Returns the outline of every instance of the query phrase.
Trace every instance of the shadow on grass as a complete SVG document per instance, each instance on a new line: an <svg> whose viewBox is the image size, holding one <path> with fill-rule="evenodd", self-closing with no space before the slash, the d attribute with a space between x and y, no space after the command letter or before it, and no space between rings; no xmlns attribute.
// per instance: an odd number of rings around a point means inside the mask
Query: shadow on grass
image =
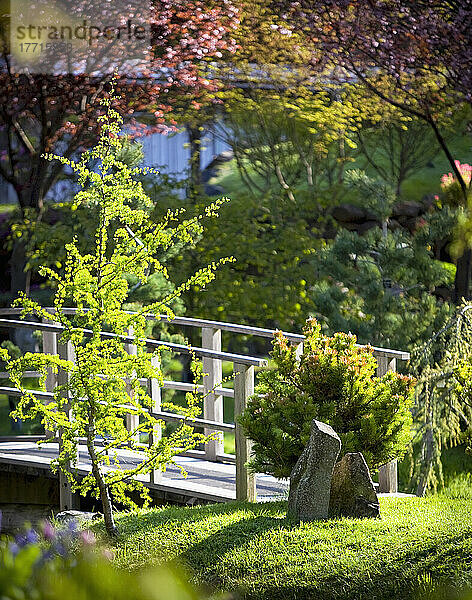
<svg viewBox="0 0 472 600"><path fill-rule="evenodd" d="M121 514L117 520L121 535L125 536L131 533L144 533L149 530L165 525L175 524L177 528L180 524L192 522L198 523L213 516L230 514L241 510L247 513L247 517L235 523L235 527L242 526L247 522L260 518L270 519L280 524L286 524L286 520L267 516L267 513L278 509L285 511L285 502L270 502L270 508L264 503L250 505L246 503L230 502L223 504L215 504L192 507L187 507L172 506L145 511L138 513L129 513Z"/></svg>
<svg viewBox="0 0 472 600"><path fill-rule="evenodd" d="M284 528L287 524L285 519L260 515L240 520L237 522L223 527L219 530L197 543L192 545L179 556L181 560L193 568L200 569L204 569L213 566L217 560L233 550L247 544L253 539L269 531Z"/></svg>

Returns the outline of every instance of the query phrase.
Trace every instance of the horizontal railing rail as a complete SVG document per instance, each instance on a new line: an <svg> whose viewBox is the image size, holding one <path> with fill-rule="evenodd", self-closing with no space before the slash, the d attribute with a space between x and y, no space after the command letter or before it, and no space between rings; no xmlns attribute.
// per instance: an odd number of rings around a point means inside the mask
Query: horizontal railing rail
<svg viewBox="0 0 472 600"><path fill-rule="evenodd" d="M216 422L204 419L196 418L189 419L183 415L178 414L165 411L146 411L153 417L169 422L191 421L194 426L201 427L205 427L215 431L222 431L233 432L235 428L235 424ZM25 393L33 394L37 399L49 401L53 400L54 396L54 392L48 392L39 390L27 389L23 390L6 386L0 386L0 394L5 394L14 397L20 397ZM3 435L0 439L4 439Z"/></svg>
<svg viewBox="0 0 472 600"><path fill-rule="evenodd" d="M209 350L204 348L189 346L151 339L145 339L144 342L148 348L164 348L176 353L187 354L191 354L201 358L208 358L260 367L267 366L267 359L248 356L218 351ZM22 328L59 334L63 334L65 330L64 326L42 323L25 321L5 319L0 318L0 327L11 328ZM109 332L101 332L100 335L103 339L119 339L122 343L132 344L136 342L135 336L120 335ZM93 332L87 329L75 328L77 331L81 331L85 336L92 336Z"/></svg>
<svg viewBox="0 0 472 600"><path fill-rule="evenodd" d="M192 383L172 381L173 380L163 380L161 384L162 389L166 389L178 391L203 393L204 389L204 386L200 384L196 385ZM220 387L215 387L214 392L225 397L234 398L234 390L230 388ZM36 371L24 371L23 377L33 379L38 378L42 375ZM0 372L0 379L9 379L9 372ZM145 384L147 380L143 379L139 379L141 384Z"/></svg>
<svg viewBox="0 0 472 600"><path fill-rule="evenodd" d="M172 319L167 315L159 315L147 314L146 318L150 320L159 320L173 324L178 325L201 328L209 328L251 336L267 338L273 338L275 333L279 330L273 329L269 329L210 320L176 316ZM410 356L409 352L373 346L369 346L373 348L375 354L380 357L393 358L401 360L409 360ZM303 343L305 339L304 334L298 334L282 331L285 338L292 343ZM9 309L0 309L0 315L16 315L21 314L22 308L11 308ZM66 309L62 312L72 315L76 313L76 309ZM52 316L56 310L53 308L45 308ZM130 310L128 314L133 314ZM358 344L362 347L366 345Z"/></svg>

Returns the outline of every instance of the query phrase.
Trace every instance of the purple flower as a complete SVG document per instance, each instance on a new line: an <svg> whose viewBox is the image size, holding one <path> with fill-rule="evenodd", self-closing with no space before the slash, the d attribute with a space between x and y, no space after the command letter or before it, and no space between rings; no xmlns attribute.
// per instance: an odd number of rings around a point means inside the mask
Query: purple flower
<svg viewBox="0 0 472 600"><path fill-rule="evenodd" d="M25 538L26 544L34 544L38 542L39 537L37 533L34 529L31 529L26 532Z"/></svg>
<svg viewBox="0 0 472 600"><path fill-rule="evenodd" d="M46 540L51 541L55 539L56 533L55 529L52 524L48 521L45 521L43 525L43 535Z"/></svg>
<svg viewBox="0 0 472 600"><path fill-rule="evenodd" d="M66 557L67 553L66 547L61 543L57 543L54 547L54 550L56 554L64 558Z"/></svg>
<svg viewBox="0 0 472 600"><path fill-rule="evenodd" d="M68 528L70 532L76 532L78 529L78 524L76 520L70 520L68 524Z"/></svg>
<svg viewBox="0 0 472 600"><path fill-rule="evenodd" d="M81 532L79 537L82 543L86 546L90 546L95 544L96 540L95 536L92 531L87 530L85 530Z"/></svg>
<svg viewBox="0 0 472 600"><path fill-rule="evenodd" d="M19 534L15 536L15 544L19 547L17 548L21 548L25 546L27 542L26 541L26 536L23 534Z"/></svg>

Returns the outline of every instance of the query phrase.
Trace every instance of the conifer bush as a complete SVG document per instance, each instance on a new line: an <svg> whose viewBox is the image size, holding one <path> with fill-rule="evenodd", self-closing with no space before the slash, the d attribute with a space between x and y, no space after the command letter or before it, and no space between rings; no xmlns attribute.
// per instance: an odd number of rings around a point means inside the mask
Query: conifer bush
<svg viewBox="0 0 472 600"><path fill-rule="evenodd" d="M281 478L288 477L309 439L311 421L315 418L332 426L341 438L342 448L339 460L347 452L362 452L370 468L374 470L383 464L404 454L410 440L411 418L410 407L412 403L414 379L394 372L389 372L380 378L375 376L377 364L371 347L356 346L356 336L339 332L330 338L322 334L320 325L313 319L308 319L304 331L306 337L303 354L297 359L295 347L290 345L281 332L276 333L273 345L273 368L261 373L258 386L240 419L246 435L254 442L251 469Z"/></svg>

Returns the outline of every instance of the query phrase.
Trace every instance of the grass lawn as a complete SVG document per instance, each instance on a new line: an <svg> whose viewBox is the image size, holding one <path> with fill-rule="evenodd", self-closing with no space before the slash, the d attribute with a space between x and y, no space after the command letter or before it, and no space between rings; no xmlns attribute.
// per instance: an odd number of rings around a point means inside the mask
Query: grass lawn
<svg viewBox="0 0 472 600"><path fill-rule="evenodd" d="M370 599L452 597L432 594L446 585L458 589L472 584L472 498L440 495L423 498L383 498L381 502L382 520L337 520L292 526L285 520L285 502L252 505L243 503L186 508L172 507L143 511L137 514L123 513L117 519L122 534L115 548L117 565L127 569L135 569L176 559L190 569L194 581L216 591L238 592L236 597L261 600L294 599Z"/></svg>
<svg viewBox="0 0 472 600"><path fill-rule="evenodd" d="M419 201L426 194L438 194L440 190L440 180L442 175L452 170L443 152L439 152L433 160L431 165L418 170L410 175L403 184L402 195L403 199ZM225 193L234 198L238 197L245 186L240 178L235 159L225 164L220 168L219 175L211 180L212 184L223 187ZM449 142L450 149L454 157L462 162L472 163L472 143L469 135L459 135ZM368 165L363 157L359 156L356 160L347 164L346 169L364 169L370 177L379 178L378 174ZM254 173L250 164L246 162L246 167L257 183L261 184L262 180ZM279 191L280 189L274 178L273 189ZM349 191L343 196L343 201L349 201ZM379 161L382 166L386 166L385 162L381 157Z"/></svg>

